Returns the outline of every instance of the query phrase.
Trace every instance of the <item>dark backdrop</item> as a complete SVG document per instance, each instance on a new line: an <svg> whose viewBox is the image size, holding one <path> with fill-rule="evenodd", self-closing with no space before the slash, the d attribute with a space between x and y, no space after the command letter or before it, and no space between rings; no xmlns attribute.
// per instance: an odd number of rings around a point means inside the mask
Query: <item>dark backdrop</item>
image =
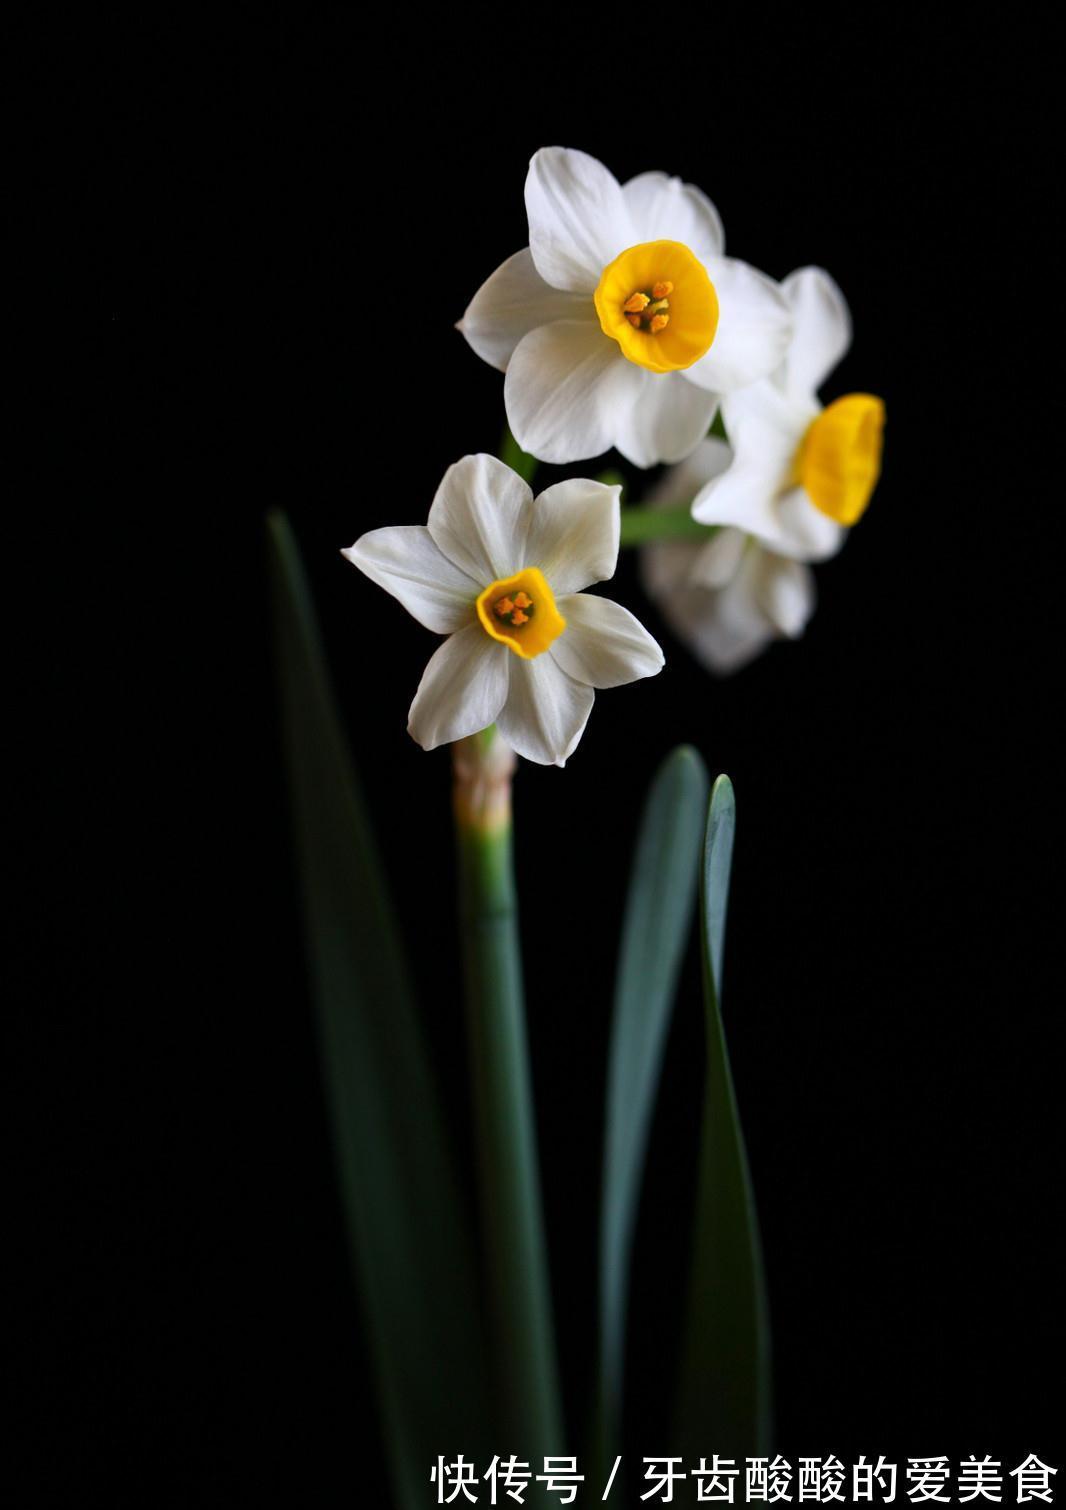
<svg viewBox="0 0 1066 1510"><path fill-rule="evenodd" d="M562 1358L573 1412L588 1386L605 1050L616 934L639 807L657 761L682 740L735 780L739 825L725 979L726 1019L765 1242L774 1333L779 1447L787 1454L1056 1454L1062 1448L1050 1361L1063 1336L1056 1216L1061 990L1053 968L1061 906L1054 799L1062 524L1058 397L1039 366L1053 353L1051 116L1038 35L982 47L928 23L911 37L874 15L845 43L825 28L743 32L681 17L593 36L528 17L538 45L503 41L504 21L457 17L430 37L402 16L282 23L253 11L224 30L111 20L94 108L68 126L72 153L98 140L70 231L101 252L99 343L70 416L90 500L56 503L48 528L72 543L50 580L61 737L60 817L39 870L67 913L59 948L43 944L36 978L61 1045L51 1089L86 1097L78 1152L48 1162L61 1191L94 1168L92 1213L72 1232L76 1261L45 1303L27 1393L46 1413L72 1355L92 1359L63 1395L65 1441L84 1483L135 1483L156 1502L246 1504L283 1485L310 1503L382 1502L381 1465L332 1174L303 969L273 699L262 519L271 504L289 510L313 580L342 707L374 811L461 1139L465 1136L458 968L450 908L449 760L409 741L404 718L433 639L337 554L369 527L422 520L447 464L500 441L503 384L451 328L482 279L526 238L521 188L529 155L543 143L582 146L624 177L658 166L703 186L721 210L731 251L778 277L809 261L829 268L852 303L856 341L826 393L874 390L888 402L884 480L842 557L818 570L819 607L807 633L729 680L711 681L668 634L624 558L616 592L663 640L669 667L659 679L603 695L566 772L522 766L515 795L529 1016ZM634 1283L630 1450L662 1452L661 1408L691 1200L701 1036L698 978L690 968L678 1004L651 1153ZM83 1052L104 1044L109 1077L85 1087Z"/></svg>

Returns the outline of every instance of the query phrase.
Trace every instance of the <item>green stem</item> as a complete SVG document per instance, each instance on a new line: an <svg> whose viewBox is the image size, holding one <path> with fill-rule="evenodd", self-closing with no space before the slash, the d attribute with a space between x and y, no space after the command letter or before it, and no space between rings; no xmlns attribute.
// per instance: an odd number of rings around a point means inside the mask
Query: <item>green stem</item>
<svg viewBox="0 0 1066 1510"><path fill-rule="evenodd" d="M638 546L654 541L709 541L720 527L703 525L692 518L689 505L682 504L666 508L654 508L645 505L621 508L621 548Z"/></svg>
<svg viewBox="0 0 1066 1510"><path fill-rule="evenodd" d="M563 1451L556 1358L538 1165L532 1089L528 1057L514 876L510 786L516 759L493 729L453 745L462 933L481 1202L500 1428L515 1445L507 1449L530 1459Z"/></svg>

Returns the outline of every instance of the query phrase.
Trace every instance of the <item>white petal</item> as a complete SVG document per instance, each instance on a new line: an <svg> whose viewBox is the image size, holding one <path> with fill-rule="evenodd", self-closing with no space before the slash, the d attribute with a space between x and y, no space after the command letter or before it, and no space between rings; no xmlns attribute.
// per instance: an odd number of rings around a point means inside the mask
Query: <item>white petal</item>
<svg viewBox="0 0 1066 1510"><path fill-rule="evenodd" d="M706 545L690 541L659 541L643 547L640 552L641 574L648 594L657 600L688 585L694 576L702 575L701 566L706 559L713 571L718 552L729 553L731 541L736 541L742 551L745 537L741 531L721 529ZM658 509L675 508L680 505L691 506L694 499L708 481L725 473L733 458L732 449L719 439L712 437L703 441L687 459L667 470L648 494L649 504Z"/></svg>
<svg viewBox="0 0 1066 1510"><path fill-rule="evenodd" d="M534 500L524 564L541 570L555 594L579 592L591 583L609 579L615 572L619 547L620 513L619 504L620 486L609 486L585 479L574 479L554 484Z"/></svg>
<svg viewBox="0 0 1066 1510"><path fill-rule="evenodd" d="M715 673L726 674L748 662L774 638L773 629L753 595L747 574L739 573L725 589L716 591L690 586L675 587L665 596L655 596L663 616L680 641L686 645L703 666Z"/></svg>
<svg viewBox="0 0 1066 1510"><path fill-rule="evenodd" d="M506 370L508 361L519 340L533 328L562 319L597 319L594 302L587 295L563 292L548 285L537 271L529 249L525 248L505 261L478 290L457 327L480 357L501 371Z"/></svg>
<svg viewBox="0 0 1066 1510"><path fill-rule="evenodd" d="M739 569L747 541L745 534L737 529L724 527L705 545L696 544L692 547L693 557L688 574L688 581L693 585L698 585L708 589L720 589L729 583Z"/></svg>
<svg viewBox="0 0 1066 1510"><path fill-rule="evenodd" d="M648 467L664 462L678 462L690 453L707 434L716 412L717 397L685 381L682 373L657 374L635 367L639 385L629 419L616 430L613 443L623 456L637 466Z"/></svg>
<svg viewBox="0 0 1066 1510"><path fill-rule="evenodd" d="M722 588L731 580L739 568L749 537L740 530L723 527L705 544L695 541L660 541L641 547L640 566L642 581L649 596L663 606L677 594L685 594L691 590L705 592Z"/></svg>
<svg viewBox="0 0 1066 1510"><path fill-rule="evenodd" d="M690 644L699 625L713 616L715 604L720 594L736 577L750 545L750 537L737 529L723 528L707 543L666 541L645 545L640 552L640 574L645 589L681 639Z"/></svg>
<svg viewBox="0 0 1066 1510"><path fill-rule="evenodd" d="M465 457L447 469L431 506L427 528L442 552L478 584L478 592L495 580L513 574L523 561L532 493L527 484L502 462L490 455L482 453Z"/></svg>
<svg viewBox="0 0 1066 1510"><path fill-rule="evenodd" d="M687 379L705 389L720 394L745 386L775 371L785 358L791 332L791 309L776 283L747 264L730 258L715 258L706 266L719 301L719 324L709 352L683 374Z"/></svg>
<svg viewBox="0 0 1066 1510"><path fill-rule="evenodd" d="M501 737L520 755L536 763L563 765L579 741L594 701L594 689L569 677L547 652L529 661L512 657L508 697L496 720Z"/></svg>
<svg viewBox="0 0 1066 1510"><path fill-rule="evenodd" d="M806 491L797 487L790 489L777 500L777 514L781 533L782 553L801 560L818 561L827 559L839 551L847 537L847 529L815 507Z"/></svg>
<svg viewBox="0 0 1066 1510"><path fill-rule="evenodd" d="M442 553L425 525L387 527L368 532L342 554L376 583L397 598L418 621L433 632L449 634L463 626L474 614L474 601L481 587Z"/></svg>
<svg viewBox="0 0 1066 1510"><path fill-rule="evenodd" d="M590 322L561 321L533 330L520 341L511 358L505 378L504 397L510 427L521 448L545 462L566 463L600 455L613 444L616 430L629 418L639 369L624 359L616 343Z"/></svg>
<svg viewBox="0 0 1066 1510"><path fill-rule="evenodd" d="M765 380L728 397L723 403L724 419L734 445L735 459L728 471L706 483L693 501L692 514L700 523L736 526L778 553L804 560L821 559L840 548L840 526L816 510L805 492L793 486L794 456L815 408L791 399L775 381Z"/></svg>
<svg viewBox="0 0 1066 1510"><path fill-rule="evenodd" d="M824 559L838 551L842 542L842 527L816 509L803 489L788 487L788 473L770 471L757 456L746 460L739 458L724 476L711 482L697 496L692 509L693 515L700 523L732 525L753 536L766 547L782 555L810 561Z"/></svg>
<svg viewBox="0 0 1066 1510"><path fill-rule="evenodd" d="M774 379L765 379L723 397L722 412L728 434L739 459L746 460L758 455L760 459L791 471L792 460L809 424L820 410L815 400L798 400L786 392L774 375Z"/></svg>
<svg viewBox="0 0 1066 1510"><path fill-rule="evenodd" d="M782 285L782 290L793 312L793 334L785 363L784 386L796 396L812 399L825 379L845 354L851 342L851 317L845 298L834 280L822 268L808 267L792 272Z"/></svg>
<svg viewBox="0 0 1066 1510"><path fill-rule="evenodd" d="M512 653L504 646L487 635L480 625L475 623L450 636L436 651L427 666L409 712L408 732L424 749L429 750L480 731L494 722L508 694L509 661Z"/></svg>
<svg viewBox="0 0 1066 1510"><path fill-rule="evenodd" d="M540 275L555 288L592 294L606 265L636 240L620 185L606 167L585 152L555 147L539 149L531 160L525 187L531 253Z"/></svg>
<svg viewBox="0 0 1066 1510"><path fill-rule="evenodd" d="M566 673L578 681L598 689L620 686L658 673L663 667L664 657L659 645L630 612L614 601L586 594L576 593L558 599L558 608L567 622L566 630L553 642L549 652Z"/></svg>
<svg viewBox="0 0 1066 1510"><path fill-rule="evenodd" d="M633 224L637 242L666 239L682 242L702 261L724 253L724 230L715 206L700 189L660 172L647 172L628 181L623 187L623 193Z"/></svg>
<svg viewBox="0 0 1066 1510"><path fill-rule="evenodd" d="M767 617L755 591L764 551L750 543L741 566L729 585L705 601L703 613L694 624L696 652L715 671L725 674L738 670L757 656L775 637L774 626Z"/></svg>
<svg viewBox="0 0 1066 1510"><path fill-rule="evenodd" d="M775 627L765 612L756 590L768 552L748 539L738 568L729 582L716 592L694 587L673 596L663 606L665 616L703 665L719 674L728 674L751 662L776 636Z"/></svg>
<svg viewBox="0 0 1066 1510"><path fill-rule="evenodd" d="M803 631L814 609L815 593L813 573L804 563L763 551L759 555L753 577L753 587L756 599L769 620L781 635L791 638L798 637Z"/></svg>
<svg viewBox="0 0 1066 1510"><path fill-rule="evenodd" d="M698 625L689 647L698 660L708 669L720 676L733 674L752 662L774 639L772 629L764 619L754 617L743 628L715 618Z"/></svg>
<svg viewBox="0 0 1066 1510"><path fill-rule="evenodd" d="M735 464L725 476L710 482L693 503L693 515L703 523L731 523L758 537L770 550L802 560L821 560L837 552L845 537L841 526L815 508L806 492L793 484L796 453L809 424L819 411L815 400L792 397L775 379L762 381L727 397L723 402L723 416L735 449Z"/></svg>
<svg viewBox="0 0 1066 1510"><path fill-rule="evenodd" d="M761 539L778 533L779 525L773 506L781 488L782 469L757 454L744 458L738 457L726 473L708 483L695 497L692 507L693 518L705 525L730 525Z"/></svg>
<svg viewBox="0 0 1066 1510"><path fill-rule="evenodd" d="M691 454L663 474L648 493L648 500L658 506L669 507L684 503L690 504L698 491L713 478L725 472L733 460L733 452L730 446L716 437L708 437L700 442Z"/></svg>

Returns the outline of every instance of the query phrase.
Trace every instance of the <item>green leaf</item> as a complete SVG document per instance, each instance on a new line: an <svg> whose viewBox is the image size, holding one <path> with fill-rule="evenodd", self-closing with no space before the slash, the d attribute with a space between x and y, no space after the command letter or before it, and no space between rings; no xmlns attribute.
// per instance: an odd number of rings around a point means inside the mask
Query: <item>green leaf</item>
<svg viewBox="0 0 1066 1510"><path fill-rule="evenodd" d="M406 967L362 801L335 706L305 576L288 520L276 510L268 520L285 746L309 961L343 1203L378 1387L378 1401L397 1502L405 1507L424 1507L431 1495L429 1473L439 1454L485 1452L482 1438L488 1418L484 1346L468 1231Z"/></svg>
<svg viewBox="0 0 1066 1510"><path fill-rule="evenodd" d="M710 1439L720 1453L739 1457L767 1452L770 1429L770 1356L768 1315L756 1213L720 1011L724 941L735 818L734 794L729 778L720 775L712 791L703 860L701 895L704 997L706 1014L707 1072L692 1271L678 1407L678 1450L704 1452Z"/></svg>
<svg viewBox="0 0 1066 1510"><path fill-rule="evenodd" d="M692 748L682 746L671 753L658 770L646 801L629 889L617 976L609 1058L601 1221L600 1282L599 1432L601 1453L615 1453L622 1394L626 1315L632 1242L649 1132L675 992L696 900L701 837L709 782L702 760Z"/></svg>
<svg viewBox="0 0 1066 1510"><path fill-rule="evenodd" d="M501 460L520 476L527 484L531 484L538 465L536 458L520 448L509 427L505 427L501 450Z"/></svg>

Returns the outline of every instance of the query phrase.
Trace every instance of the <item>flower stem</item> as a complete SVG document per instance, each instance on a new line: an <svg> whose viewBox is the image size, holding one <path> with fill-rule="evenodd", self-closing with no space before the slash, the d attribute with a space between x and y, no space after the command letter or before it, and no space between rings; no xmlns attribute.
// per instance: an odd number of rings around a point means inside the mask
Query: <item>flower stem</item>
<svg viewBox="0 0 1066 1510"><path fill-rule="evenodd" d="M684 504L665 508L655 508L644 505L621 508L621 548L638 546L655 541L709 541L720 527L703 525L692 518L689 505Z"/></svg>
<svg viewBox="0 0 1066 1510"><path fill-rule="evenodd" d="M537 1458L563 1451L556 1357L526 1031L514 875L510 795L516 757L492 728L453 745L455 810L460 878L460 921L464 956L471 1069L496 1390L501 1409L500 1429L524 1457Z"/></svg>

